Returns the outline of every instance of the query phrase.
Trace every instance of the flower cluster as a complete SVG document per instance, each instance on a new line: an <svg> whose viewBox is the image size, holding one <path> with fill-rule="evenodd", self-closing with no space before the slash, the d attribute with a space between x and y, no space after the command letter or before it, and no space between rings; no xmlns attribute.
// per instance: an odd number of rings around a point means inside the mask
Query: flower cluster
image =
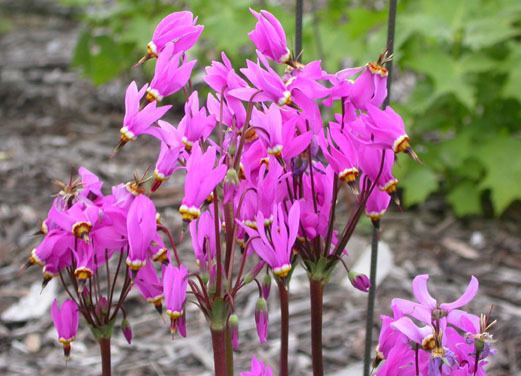
<svg viewBox="0 0 521 376"><path fill-rule="evenodd" d="M272 276L277 283L282 306L287 308L289 279L300 263L312 280L324 285L336 266L347 253L345 248L363 212L377 223L387 208L399 182L391 173L398 153L406 153L415 158L402 118L389 106L381 108L387 95L386 52L375 62L333 73L326 72L319 61L299 62L287 46L286 35L279 21L267 11L251 11L257 22L249 36L256 48L256 60L246 60L244 68L236 70L224 52L205 69L203 81L211 89L205 101L194 88L191 77L196 62L188 55L204 29L188 11L172 13L159 23L140 63L156 58L154 77L140 88L134 81L127 87L125 98L125 111L116 152L144 135L154 137L160 145L153 174L112 188L112 194L103 195L101 181L85 168L79 168L80 179L63 185L42 227L44 239L30 257L30 264L43 265L45 281L58 274L65 286L75 286L65 314L53 313L61 342L67 346L74 337L77 324L73 303L100 337L109 336L116 314L121 311L124 317L122 328L127 338L132 337L122 303L133 285L161 314L164 303L172 332L186 336L186 296L188 288L210 325L214 348L221 346L224 331L228 330L234 349L238 348L238 318L234 304L238 291L254 280L260 289L255 316L260 342L266 342L268 333L268 315L267 302ZM176 250L172 234L161 222L150 195L176 173L184 174L184 190L178 211L188 230L196 263L193 267ZM171 107L160 102L179 92L185 95L184 115L176 125L164 119ZM337 219L338 194L343 190L353 195L352 214L344 221ZM366 276L348 270L353 287L368 291L369 282ZM123 270L124 281L118 301L113 300L117 274ZM252 364L252 374L267 375L272 372L255 360ZM113 283L110 278L109 265L115 254L119 260ZM222 374L223 363L216 351L216 374ZM106 266L107 284L99 283L102 266ZM173 252L167 249L162 236L166 236ZM61 274L69 275L68 283Z"/></svg>
<svg viewBox="0 0 521 376"><path fill-rule="evenodd" d="M474 299L478 289L478 280L473 276L464 294L452 303L439 303L429 294L427 284L429 275L419 275L413 281L412 287L416 302L400 299L394 299L391 304L393 316L382 316L382 327L376 356L375 365L379 365L377 375L426 375L433 376L450 375L465 376L484 375L488 356L495 352L491 347L492 337L489 331L494 322L489 322L488 315L477 316L459 309Z"/></svg>

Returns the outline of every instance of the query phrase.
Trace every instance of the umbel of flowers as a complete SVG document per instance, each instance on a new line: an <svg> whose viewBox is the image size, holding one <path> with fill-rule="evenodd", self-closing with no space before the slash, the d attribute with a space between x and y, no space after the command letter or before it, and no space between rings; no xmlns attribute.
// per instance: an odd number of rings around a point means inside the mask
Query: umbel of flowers
<svg viewBox="0 0 521 376"><path fill-rule="evenodd" d="M110 374L110 340L116 317L121 317L121 329L130 343L132 335L124 307L125 298L134 286L156 310L169 316L171 335L187 336L186 317L187 291L207 320L212 338L216 376L233 374L233 350L240 348L240 320L255 320L260 343L267 341L269 320L267 302L272 281L276 283L281 309L279 374L288 376L289 281L295 268L304 267L309 278L313 366L314 375L322 375L322 312L323 290L337 264L346 267L352 286L366 292L370 285L367 277L349 269L345 261L347 244L364 212L376 223L386 211L398 182L391 172L398 153L406 153L415 158L401 117L389 106L380 109L387 95L386 54L364 66L330 73L322 69L320 61L298 62L287 46L285 31L277 19L267 11L251 12L258 21L249 36L256 48L256 60L247 60L244 67L236 71L224 52L204 70L204 82L211 92L202 99L190 81L196 62L188 55L204 29L189 11L172 13L159 23L140 63L155 59L155 73L150 83L140 85L132 81L125 93L125 114L116 151L142 136L154 137L160 143L157 161L150 174L113 187L109 194L103 193L101 180L85 168L79 169L79 178L63 185L42 225L43 241L33 250L28 263L43 266L44 283L57 276L71 299L52 308L52 316L67 357L77 331L79 312L100 344L104 376ZM432 347L424 327L416 328L406 304L401 304L383 331L391 336L379 349L384 367L391 368L400 361L412 361L419 350L422 373L425 368L439 370L455 359L457 348L445 351L445 340L462 334L447 327L455 313L433 319L434 312L447 312L464 304L437 308L436 302L419 300L431 311L420 318L432 333ZM190 255L178 254L173 234L162 222L150 197L175 173L184 176L184 193L178 208L191 242L195 266L186 262ZM242 287L256 283L259 292L254 318L240 318L236 308ZM185 95L184 117L175 125L162 119L172 106L160 104L166 97ZM342 190L353 196L348 218L337 218L338 196ZM272 375L270 367L253 357L251 370L242 375ZM458 326L478 336L475 318ZM465 374L475 375L470 362ZM489 353L484 346L479 359Z"/></svg>

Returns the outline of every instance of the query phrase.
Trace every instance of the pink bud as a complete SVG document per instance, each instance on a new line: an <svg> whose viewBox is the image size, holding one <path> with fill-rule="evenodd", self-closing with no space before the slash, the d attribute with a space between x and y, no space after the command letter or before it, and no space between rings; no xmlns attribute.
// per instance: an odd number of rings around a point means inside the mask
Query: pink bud
<svg viewBox="0 0 521 376"><path fill-rule="evenodd" d="M260 343L264 343L267 341L268 329L268 322L269 318L268 315L267 302L263 297L259 297L256 304L255 313L256 328Z"/></svg>
<svg viewBox="0 0 521 376"><path fill-rule="evenodd" d="M364 274L353 271L350 271L348 274L349 279L353 287L354 287L359 290L364 292L368 292L368 291L371 286L371 284L369 278Z"/></svg>
<svg viewBox="0 0 521 376"><path fill-rule="evenodd" d="M121 324L121 328L124 336L128 343L129 344L131 344L132 339L133 335L131 327L127 319L123 319L122 323Z"/></svg>
<svg viewBox="0 0 521 376"><path fill-rule="evenodd" d="M239 349L239 319L237 315L235 314L231 314L228 320L229 328L231 333L232 347L234 351L238 351Z"/></svg>

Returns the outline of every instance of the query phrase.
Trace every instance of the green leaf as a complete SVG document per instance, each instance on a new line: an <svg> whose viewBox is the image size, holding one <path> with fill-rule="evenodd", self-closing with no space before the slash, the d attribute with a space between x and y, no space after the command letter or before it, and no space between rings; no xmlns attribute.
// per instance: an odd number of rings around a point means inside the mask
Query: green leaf
<svg viewBox="0 0 521 376"><path fill-rule="evenodd" d="M507 135L501 135L494 137L490 137L489 141L476 150L476 155L481 161L486 168L486 175L479 186L483 189L491 189L491 197L497 214L501 214L513 201L521 199L521 159L518 154L521 149L521 140L513 138Z"/></svg>
<svg viewBox="0 0 521 376"><path fill-rule="evenodd" d="M500 68L500 69L508 74L502 93L504 98L514 98L521 102L521 91L520 87L521 79L521 69L518 68L518 65L521 60L521 43L517 42L517 43L512 42L509 47L510 47L510 53L507 59L503 63Z"/></svg>
<svg viewBox="0 0 521 376"><path fill-rule="evenodd" d="M475 107L475 89L467 74L485 70L492 66L492 60L474 55L464 56L459 59L454 59L440 48L432 48L424 53L418 53L411 57L406 65L418 72L426 74L433 80L434 88L430 98L431 103L436 99L446 94L452 94L469 109Z"/></svg>
<svg viewBox="0 0 521 376"><path fill-rule="evenodd" d="M481 211L481 201L480 199L481 193L478 187L474 182L464 181L451 189L447 196L447 200L451 205L454 211L457 216L463 216L475 214L479 214Z"/></svg>
<svg viewBox="0 0 521 376"><path fill-rule="evenodd" d="M404 196L403 196L405 205L409 206L423 202L430 194L438 189L438 183L437 178L433 171L427 166L414 163L410 165L406 173L400 180L399 186L404 188Z"/></svg>

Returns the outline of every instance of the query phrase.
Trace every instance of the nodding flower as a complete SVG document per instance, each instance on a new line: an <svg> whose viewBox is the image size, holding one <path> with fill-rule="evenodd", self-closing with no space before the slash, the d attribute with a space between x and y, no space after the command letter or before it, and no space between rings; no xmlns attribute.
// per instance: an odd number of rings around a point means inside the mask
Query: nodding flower
<svg viewBox="0 0 521 376"><path fill-rule="evenodd" d="M166 311L171 320L171 332L173 334L179 331L180 335L184 337L186 336L185 314L184 308L186 299L186 293L188 281L188 269L183 265L176 267L170 264L163 269L163 287Z"/></svg>
<svg viewBox="0 0 521 376"><path fill-rule="evenodd" d="M189 227L191 238L192 246L196 259L197 264L203 272L209 272L210 266L214 261L216 249L216 244L215 224L213 212L209 211L205 211L197 220L190 222Z"/></svg>
<svg viewBox="0 0 521 376"><path fill-rule="evenodd" d="M174 44L170 42L166 46L160 55L157 61L153 78L147 90L146 99L150 102L155 101L160 102L165 97L173 94L180 90L189 81L192 70L197 60L188 61L184 61L183 52L175 53Z"/></svg>
<svg viewBox="0 0 521 376"><path fill-rule="evenodd" d="M376 142L380 143L386 147L392 149L395 153L404 152L411 153L410 140L405 130L405 126L402 118L389 106L384 110L382 110L372 105L367 105L367 111L368 117L366 123L368 129L372 134Z"/></svg>
<svg viewBox="0 0 521 376"><path fill-rule="evenodd" d="M215 147L210 147L203 153L198 143L193 146L191 154L186 164L186 173L184 191L184 196L179 210L183 219L188 222L199 217L201 213L199 208L210 195L214 189L223 179L228 168L221 161L217 161L216 167L216 153L217 151Z"/></svg>
<svg viewBox="0 0 521 376"><path fill-rule="evenodd" d="M279 20L271 13L265 10L261 10L260 13L250 8L250 11L257 20L255 27L255 29L248 34L249 37L259 51L267 57L278 63L282 63L287 64L291 63L292 57L289 48L288 50L285 32Z"/></svg>
<svg viewBox="0 0 521 376"><path fill-rule="evenodd" d="M204 28L202 25L197 25L197 20L190 11L181 11L172 13L163 18L158 24L155 29L151 40L147 45L147 54L138 62L141 63L151 58L157 58L168 43L172 43L174 47L174 53L185 52L191 48L198 40Z"/></svg>
<svg viewBox="0 0 521 376"><path fill-rule="evenodd" d="M388 71L384 66L376 62L369 62L366 66L361 68L361 73L356 79L351 87L350 95L355 106L360 109L367 109L368 106L381 106L387 96L387 87ZM341 72L339 76L343 76Z"/></svg>
<svg viewBox="0 0 521 376"><path fill-rule="evenodd" d="M378 189L373 189L366 202L365 209L365 214L370 218L373 223L378 222L383 216L387 210L389 206L391 200L391 196L389 194ZM362 185L362 178L359 183Z"/></svg>
<svg viewBox="0 0 521 376"><path fill-rule="evenodd" d="M199 108L199 100L197 91L194 91L190 96L184 107L184 115L179 124L177 130L178 134L181 136L181 141L184 145L187 151L190 151L194 142L201 140L205 140L208 138L216 124L216 118L212 115L208 115L206 109L203 107Z"/></svg>
<svg viewBox="0 0 521 376"><path fill-rule="evenodd" d="M275 104L271 104L270 106L262 111L253 108L251 123L259 137L266 145L268 154L286 159L290 159L303 152L309 145L311 141L312 135L309 131L296 134L296 124L301 118L296 114L287 114L283 117L281 108Z"/></svg>
<svg viewBox="0 0 521 376"><path fill-rule="evenodd" d="M359 175L359 157L357 149L349 135L342 132L341 125L331 121L327 137L321 132L319 132L318 142L325 157L341 181L348 183L353 183Z"/></svg>
<svg viewBox="0 0 521 376"><path fill-rule="evenodd" d="M256 217L256 230L240 223L243 228L252 238L252 247L259 257L271 267L273 274L281 278L285 278L290 272L292 267L291 260L292 250L295 243L299 227L300 219L300 203L297 201L292 205L286 218L283 212L283 206L281 203L273 205L273 221L268 226L262 212L259 212Z"/></svg>
<svg viewBox="0 0 521 376"><path fill-rule="evenodd" d="M392 150L369 145L359 145L359 161L361 170L372 182L376 182L377 188L390 194L393 194L397 188L398 180L392 175L392 171L395 161L395 156ZM382 158L384 158L383 165L382 164ZM382 168L380 172L380 167Z"/></svg>
<svg viewBox="0 0 521 376"><path fill-rule="evenodd" d="M130 206L126 222L127 226L129 250L126 262L128 266L131 270L136 271L143 267L146 263L147 259L147 252L153 239L154 239L157 233L157 229L156 216L157 212L153 202L146 195L142 194L136 197Z"/></svg>
<svg viewBox="0 0 521 376"><path fill-rule="evenodd" d="M93 227L95 225L100 221L102 213L100 208L88 201L84 200L85 201L79 201L66 210L62 211L53 206L49 212L48 219L62 229L74 235L76 238L81 239L87 242L90 240L90 234Z"/></svg>
<svg viewBox="0 0 521 376"><path fill-rule="evenodd" d="M184 146L180 145L172 146L165 142L161 142L159 155L157 159L153 175L154 175L154 180L151 187L151 191L154 192L159 188L162 183L169 179L172 174L178 169L179 169L178 162L179 157Z"/></svg>
<svg viewBox="0 0 521 376"><path fill-rule="evenodd" d="M148 134L156 136L155 129L151 127L154 123L164 116L164 115L171 107L171 105L167 105L158 107L156 102L149 103L145 106L141 107L141 101L147 89L147 85L143 86L139 91L135 82L133 81L128 87L126 91L125 102L125 114L122 127L120 130L120 143L117 147L121 147L130 141L134 141L140 134Z"/></svg>
<svg viewBox="0 0 521 376"><path fill-rule="evenodd" d="M71 347L71 343L75 338L77 334L79 323L78 307L74 301L69 299L64 301L61 307L59 305L56 299L55 299L51 307L51 316L58 335L59 342L62 343L65 357L68 358L70 355Z"/></svg>

